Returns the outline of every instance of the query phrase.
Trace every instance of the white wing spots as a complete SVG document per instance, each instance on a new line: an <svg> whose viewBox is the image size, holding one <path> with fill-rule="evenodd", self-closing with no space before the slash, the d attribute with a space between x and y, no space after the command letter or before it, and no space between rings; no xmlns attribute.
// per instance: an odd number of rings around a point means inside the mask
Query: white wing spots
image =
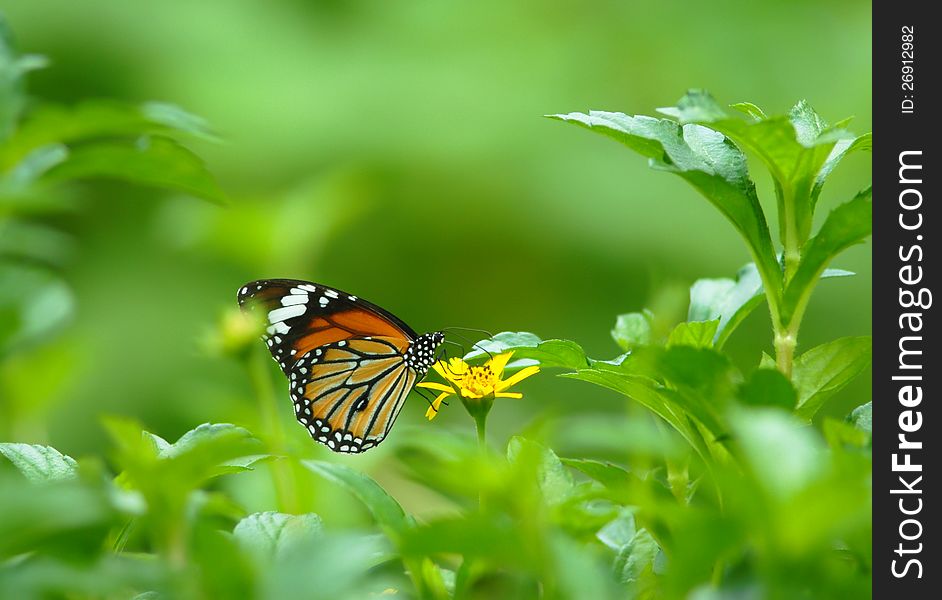
<svg viewBox="0 0 942 600"><path fill-rule="evenodd" d="M326 289L323 293L325 297L326 296L330 298L336 299L340 296L337 294L339 293L334 290Z"/></svg>
<svg viewBox="0 0 942 600"><path fill-rule="evenodd" d="M346 346L346 340L341 340L337 342L337 346L339 347L343 347Z"/></svg>
<svg viewBox="0 0 942 600"><path fill-rule="evenodd" d="M283 322L274 323L265 330L269 334L276 334L274 333L286 334L290 331L290 327Z"/></svg>
<svg viewBox="0 0 942 600"><path fill-rule="evenodd" d="M326 306L329 302L329 298L325 296L321 296L319 299L319 303L322 308Z"/></svg>
<svg viewBox="0 0 942 600"><path fill-rule="evenodd" d="M355 302L357 300L357 296L353 295L348 295L348 299Z"/></svg>
<svg viewBox="0 0 942 600"><path fill-rule="evenodd" d="M308 294L303 293L301 294L290 294L286 295L281 298L281 302L282 306L288 306L304 304L308 302L309 298Z"/></svg>
<svg viewBox="0 0 942 600"><path fill-rule="evenodd" d="M268 313L269 322L273 324L287 320L287 319L299 316L305 313L305 307L301 305L293 305L291 306L284 306L280 308L272 310Z"/></svg>
<svg viewBox="0 0 942 600"><path fill-rule="evenodd" d="M243 296L248 293L248 288L246 287L242 287L240 290L239 294Z"/></svg>
<svg viewBox="0 0 942 600"><path fill-rule="evenodd" d="M298 286L297 290L298 289L310 292L315 292L318 290L317 289L314 285L310 284L304 284L299 286Z"/></svg>

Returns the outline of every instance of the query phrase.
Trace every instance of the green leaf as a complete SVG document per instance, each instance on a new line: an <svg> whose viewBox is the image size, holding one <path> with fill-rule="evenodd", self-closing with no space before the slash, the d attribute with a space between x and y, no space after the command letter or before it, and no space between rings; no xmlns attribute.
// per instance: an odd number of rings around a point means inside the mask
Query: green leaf
<svg viewBox="0 0 942 600"><path fill-rule="evenodd" d="M249 515L241 520L234 528L233 533L238 542L260 557L271 558L288 555L299 546L309 545L311 540L321 535L322 523L319 516L312 513L292 515L275 512L261 512Z"/></svg>
<svg viewBox="0 0 942 600"><path fill-rule="evenodd" d="M390 496L380 485L367 475L344 465L314 460L306 460L301 463L311 471L346 489L365 505L379 525L392 540L398 541L404 533L414 525L413 519L407 515L397 501Z"/></svg>
<svg viewBox="0 0 942 600"><path fill-rule="evenodd" d="M523 467L526 471L532 470L536 475L539 488L546 502L551 505L558 505L569 499L573 492L574 484L571 475L555 453L550 449L542 445L519 436L513 436L508 444L507 453L508 461L512 464Z"/></svg>
<svg viewBox="0 0 942 600"><path fill-rule="evenodd" d="M68 159L48 172L46 179L58 182L79 178L93 178L98 177L111 178L183 192L204 199L219 203L225 203L225 195L200 158L181 145L167 138L157 137L143 137L133 143L115 142L100 142L74 148Z"/></svg>
<svg viewBox="0 0 942 600"><path fill-rule="evenodd" d="M189 112L178 106L170 103L153 101L142 104L140 111L147 121L165 126L168 130L191 134L192 136L209 141L218 142L219 138L213 131L206 119Z"/></svg>
<svg viewBox="0 0 942 600"><path fill-rule="evenodd" d="M754 263L749 263L740 269L735 280L726 278L718 279L699 279L690 287L690 303L688 313L688 321L710 321L719 319L713 343L717 348L721 348L734 330L762 300L763 288L762 281Z"/></svg>
<svg viewBox="0 0 942 600"><path fill-rule="evenodd" d="M256 461L262 443L245 429L231 424L203 424L184 434L177 442L170 444L157 435L142 430L138 424L128 419L108 418L105 422L106 427L118 446L117 462L125 469L119 478L140 490L151 499L176 494L182 495L212 478L244 469L238 466L246 461Z"/></svg>
<svg viewBox="0 0 942 600"><path fill-rule="evenodd" d="M739 270L735 279L723 278L712 279L708 278L696 280L690 289L690 300L687 321L709 321L719 319L716 333L712 344L720 350L732 333L745 318L762 302L764 291L761 279L754 263L748 263ZM821 275L821 279L853 276L852 272L839 269L825 269Z"/></svg>
<svg viewBox="0 0 942 600"><path fill-rule="evenodd" d="M710 451L697 427L688 417L685 409L678 399L670 395L648 377L633 375L619 367L612 368L607 365L597 363L596 367L581 369L574 373L565 373L563 377L581 380L610 389L637 402L671 425L701 456L708 456Z"/></svg>
<svg viewBox="0 0 942 600"><path fill-rule="evenodd" d="M597 532L596 537L607 547L617 552L629 544L637 532L633 511L629 509L623 509L616 518L611 521L604 526Z"/></svg>
<svg viewBox="0 0 942 600"><path fill-rule="evenodd" d="M22 161L25 156L44 146L57 145L73 146L120 139L132 139L148 135L154 135L177 138L195 138L212 141L216 139L205 120L171 104L153 102L138 106L107 100L90 100L71 106L61 106L45 103L39 105L29 113L19 125L13 137L0 147L0 172Z"/></svg>
<svg viewBox="0 0 942 600"><path fill-rule="evenodd" d="M753 372L743 384L739 387L738 396L742 403L751 406L767 406L780 408L791 411L795 408L797 397L795 389L790 381L780 372L773 368L760 368Z"/></svg>
<svg viewBox="0 0 942 600"><path fill-rule="evenodd" d="M77 464L74 459L49 446L18 443L0 443L0 454L10 461L22 474L30 480L36 482L75 478Z"/></svg>
<svg viewBox="0 0 942 600"><path fill-rule="evenodd" d="M714 338L720 321L718 319L707 321L691 321L679 323L670 334L667 343L667 347L678 346L687 346L697 348L707 348L712 347Z"/></svg>
<svg viewBox="0 0 942 600"><path fill-rule="evenodd" d="M798 392L796 415L810 421L826 401L870 366L872 358L872 342L870 336L840 338L808 350L795 359L793 367L793 379Z"/></svg>
<svg viewBox="0 0 942 600"><path fill-rule="evenodd" d="M858 429L872 435L872 402L867 402L853 410L849 417L850 422Z"/></svg>
<svg viewBox="0 0 942 600"><path fill-rule="evenodd" d="M701 123L726 135L742 148L754 152L770 171L776 183L781 241L786 243L788 224L794 224L794 235L799 245L807 239L811 228L813 213L812 189L837 142L853 137L840 127L829 127L804 99L793 107L787 116L767 117L751 109L751 105L739 104L738 108L753 117L751 122L731 117L705 92L693 90L679 101L677 107L660 110L684 123Z"/></svg>
<svg viewBox="0 0 942 600"><path fill-rule="evenodd" d="M24 192L49 170L67 159L68 155L68 150L63 144L52 143L47 145L38 147L27 155L0 180L0 193L7 194L15 194Z"/></svg>
<svg viewBox="0 0 942 600"><path fill-rule="evenodd" d="M651 534L645 529L639 529L628 544L620 550L615 560L615 568L616 574L622 583L634 583L646 575L653 572L655 558L659 550L659 546Z"/></svg>
<svg viewBox="0 0 942 600"><path fill-rule="evenodd" d="M733 103L729 107L743 113L753 118L753 120L758 121L763 120L768 118L764 111L755 104L747 102Z"/></svg>
<svg viewBox="0 0 942 600"><path fill-rule="evenodd" d="M859 150L872 151L872 133L867 133L851 140L845 139L839 140L834 146L830 154L822 166L817 175L811 192L812 210L815 207L826 179L837 165L847 156Z"/></svg>
<svg viewBox="0 0 942 600"><path fill-rule="evenodd" d="M608 487L615 489L624 487L633 476L629 471L622 467L610 462L605 462L589 459L563 458L561 460L564 465L575 469Z"/></svg>
<svg viewBox="0 0 942 600"><path fill-rule="evenodd" d="M0 142L5 141L10 134L14 130L26 103L24 76L29 71L44 67L47 63L43 57L32 55L20 55L15 47L12 34L8 27L5 19L0 13Z"/></svg>
<svg viewBox="0 0 942 600"><path fill-rule="evenodd" d="M817 281L827 265L835 256L848 247L864 241L872 232L872 189L869 188L856 196L853 200L841 205L832 211L815 236L807 242L801 253L801 261L783 296L780 319L787 325L793 317L801 315Z"/></svg>
<svg viewBox="0 0 942 600"><path fill-rule="evenodd" d="M775 497L781 499L793 496L811 483L824 470L824 447L816 432L781 410L769 408L760 408L735 413L731 419L736 441L755 478Z"/></svg>
<svg viewBox="0 0 942 600"><path fill-rule="evenodd" d="M147 432L143 432L146 437L155 441L160 458L171 459L206 451L216 446L235 446L239 448L258 448L258 442L248 430L228 423L204 423L187 432L174 443L169 445L160 444L164 440L157 435ZM245 455L240 454L232 457L234 459Z"/></svg>
<svg viewBox="0 0 942 600"><path fill-rule="evenodd" d="M64 326L72 316L74 309L74 297L69 287L55 275L49 271L29 265L0 261L0 355L21 344L39 340L46 340L58 329Z"/></svg>
<svg viewBox="0 0 942 600"><path fill-rule="evenodd" d="M577 343L567 340L549 340L543 341L533 333L525 332L501 332L489 339L480 341L474 344L474 350L465 355L465 360L471 360L483 357L489 353L493 355L513 351L513 360L528 359L535 361L544 367L561 367L573 369L588 366L588 360L583 349Z"/></svg>
<svg viewBox="0 0 942 600"><path fill-rule="evenodd" d="M748 174L746 159L740 150L720 132L695 124L680 125L670 120L597 111L586 114L576 113L549 116L551 118L575 124L613 138L649 159L652 167L677 174L698 189L734 226L745 239L765 281L771 282L777 290L781 275L775 256L767 223L756 194L755 187ZM697 115L713 113L713 106L706 106Z"/></svg>
<svg viewBox="0 0 942 600"><path fill-rule="evenodd" d="M617 317L615 325L611 332L611 336L624 351L629 352L637 347L647 345L652 342L652 317L650 311L621 314Z"/></svg>

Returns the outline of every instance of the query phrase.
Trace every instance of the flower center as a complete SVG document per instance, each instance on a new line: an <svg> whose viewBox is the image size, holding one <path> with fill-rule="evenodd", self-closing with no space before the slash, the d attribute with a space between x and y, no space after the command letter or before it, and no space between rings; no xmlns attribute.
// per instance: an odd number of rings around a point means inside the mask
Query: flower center
<svg viewBox="0 0 942 600"><path fill-rule="evenodd" d="M487 365L483 366L472 366L464 375L461 382L461 387L478 396L485 396L493 393L495 384L499 379L494 373L490 366Z"/></svg>

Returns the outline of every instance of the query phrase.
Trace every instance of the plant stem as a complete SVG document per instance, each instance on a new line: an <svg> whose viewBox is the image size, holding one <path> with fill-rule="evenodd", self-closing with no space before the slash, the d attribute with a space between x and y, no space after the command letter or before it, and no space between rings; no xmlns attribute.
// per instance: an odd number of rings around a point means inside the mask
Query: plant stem
<svg viewBox="0 0 942 600"><path fill-rule="evenodd" d="M777 329L775 333L774 343L776 358L776 365L778 369L782 374L791 379L793 363L794 351L797 344L797 332L789 328L782 331Z"/></svg>
<svg viewBox="0 0 942 600"><path fill-rule="evenodd" d="M268 371L267 353L261 348L254 351L249 359L249 373L263 420L264 435L268 439L270 448L273 453L280 456L287 455L286 436L278 415L277 400ZM298 514L300 507L292 466L288 461L276 460L269 464L279 510L292 514Z"/></svg>
<svg viewBox="0 0 942 600"><path fill-rule="evenodd" d="M486 425L487 413L478 413L474 417L479 447L482 451L485 451L487 447L486 436Z"/></svg>
<svg viewBox="0 0 942 600"><path fill-rule="evenodd" d="M479 449L482 459L486 458L487 454L486 428L487 410L474 412L473 416L475 423ZM482 488L479 492L479 511L484 512L486 505L485 491Z"/></svg>

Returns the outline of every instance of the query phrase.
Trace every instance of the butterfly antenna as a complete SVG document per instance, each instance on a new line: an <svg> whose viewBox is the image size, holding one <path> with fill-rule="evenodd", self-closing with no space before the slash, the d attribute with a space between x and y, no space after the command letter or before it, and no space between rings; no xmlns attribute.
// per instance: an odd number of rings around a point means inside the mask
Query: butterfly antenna
<svg viewBox="0 0 942 600"><path fill-rule="evenodd" d="M472 348L476 348L481 351L488 355L489 359L493 359L494 358L493 354L480 344L482 342L473 342L467 337L461 334L455 333L456 336L470 343ZM476 330L469 328L456 328L459 329L465 329L478 332L487 333L486 331L482 330ZM456 329L454 328L446 328L449 329Z"/></svg>
<svg viewBox="0 0 942 600"><path fill-rule="evenodd" d="M434 405L434 398L430 399L425 393L424 389L420 388L415 388L415 391L418 392L421 397L423 397L429 405L430 408L437 413L438 409ZM448 406L448 404L445 400L441 404Z"/></svg>
<svg viewBox="0 0 942 600"><path fill-rule="evenodd" d="M494 337L494 334L487 330L475 328L463 327L454 326L452 327L447 327L443 330L460 330L473 332L477 333L481 333L486 335L490 338Z"/></svg>

